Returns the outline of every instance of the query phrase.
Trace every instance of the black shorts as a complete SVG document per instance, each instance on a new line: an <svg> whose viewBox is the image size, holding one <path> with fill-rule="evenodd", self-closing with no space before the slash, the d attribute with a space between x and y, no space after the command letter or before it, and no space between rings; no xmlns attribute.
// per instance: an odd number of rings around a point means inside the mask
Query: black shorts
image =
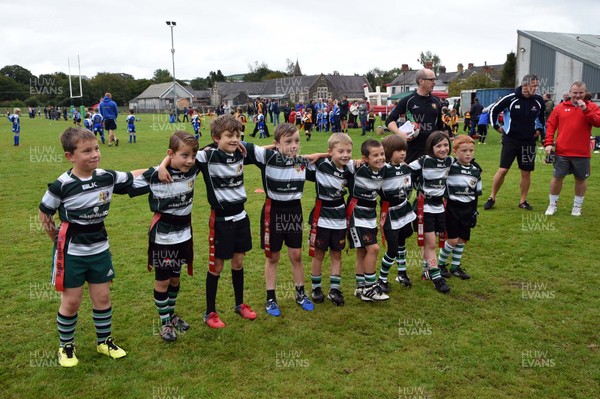
<svg viewBox="0 0 600 399"><path fill-rule="evenodd" d="M384 229L383 233L387 242L387 253L389 257L395 258L398 252L398 248L401 246L405 246L406 239L410 237L414 233L410 222L401 228L396 230L390 229Z"/></svg>
<svg viewBox="0 0 600 399"><path fill-rule="evenodd" d="M183 265L187 265L193 258L193 250L192 241L191 239L185 242L172 245L164 245L153 243L149 244L148 253L148 264L154 268L155 272L155 280L160 281L168 280L172 277L179 277Z"/></svg>
<svg viewBox="0 0 600 399"><path fill-rule="evenodd" d="M446 231L446 221L444 213L432 213L424 212L424 233L431 232L442 232L442 233Z"/></svg>
<svg viewBox="0 0 600 399"><path fill-rule="evenodd" d="M350 227L348 231L348 238L350 245L350 249L359 248L364 248L370 245L377 244L377 237L378 229L373 227L373 229L361 227Z"/></svg>
<svg viewBox="0 0 600 399"><path fill-rule="evenodd" d="M215 232L215 258L220 259L232 259L235 253L244 253L252 249L252 242L250 230L250 223L249 218L247 215L245 218L237 222L231 221L216 221L214 226Z"/></svg>
<svg viewBox="0 0 600 399"><path fill-rule="evenodd" d="M315 240L315 248L326 252L329 248L332 251L342 251L345 247L345 241L346 229L340 229L340 230L317 227L317 232Z"/></svg>
<svg viewBox="0 0 600 399"><path fill-rule="evenodd" d="M520 170L527 171L533 171L535 166L536 150L535 141L521 141L512 139L507 136L503 136L500 163L500 168L509 169L516 158Z"/></svg>
<svg viewBox="0 0 600 399"><path fill-rule="evenodd" d="M269 239L271 252L280 252L284 243L290 248L302 248L303 222L302 206L298 200L297 205L285 208L272 206L270 213L270 230ZM265 233L265 205L263 205L261 216L261 248L264 249Z"/></svg>
<svg viewBox="0 0 600 399"><path fill-rule="evenodd" d="M312 122L306 122L305 121L304 126L305 131L310 131L312 128Z"/></svg>
<svg viewBox="0 0 600 399"><path fill-rule="evenodd" d="M345 114L340 114L340 120L343 121L347 120L348 118L349 117Z"/></svg>
<svg viewBox="0 0 600 399"><path fill-rule="evenodd" d="M466 241L470 240L470 233L474 209L470 205L465 206L459 205L460 206L455 206L448 204L445 211L446 219L447 238L451 239L460 238Z"/></svg>
<svg viewBox="0 0 600 399"><path fill-rule="evenodd" d="M104 122L104 129L107 130L117 130L117 126L115 120L111 119L105 119Z"/></svg>

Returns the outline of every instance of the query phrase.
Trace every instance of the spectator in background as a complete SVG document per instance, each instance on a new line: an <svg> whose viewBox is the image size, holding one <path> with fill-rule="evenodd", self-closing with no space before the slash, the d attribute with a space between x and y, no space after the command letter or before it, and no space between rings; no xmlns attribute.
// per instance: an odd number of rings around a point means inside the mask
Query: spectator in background
<svg viewBox="0 0 600 399"><path fill-rule="evenodd" d="M345 94L342 99L338 104L339 108L340 120L340 130L343 134L348 132L348 121L349 107L349 103Z"/></svg>
<svg viewBox="0 0 600 399"><path fill-rule="evenodd" d="M478 97L475 97L472 104L470 109L471 121L471 125L470 129L469 134L473 139L477 138L477 126L479 121L479 117L483 111L483 106L479 102Z"/></svg>
<svg viewBox="0 0 600 399"><path fill-rule="evenodd" d="M279 104L277 100L272 100L271 104L271 108L273 116L273 122L274 126L276 126L281 123L280 122L280 117L279 119L280 113L281 113Z"/></svg>
<svg viewBox="0 0 600 399"><path fill-rule="evenodd" d="M113 141L117 147L119 142L115 135L115 130L117 129L116 120L118 116L118 108L116 103L112 99L111 93L106 93L104 97L100 103L98 109L103 118L104 124L104 129L108 132L109 136L109 140L108 145L112 146Z"/></svg>
<svg viewBox="0 0 600 399"><path fill-rule="evenodd" d="M545 213L547 215L554 215L557 211L557 204L565 176L572 173L575 181L575 195L571 215L580 216L585 193L587 189L587 179L590 174L590 146L589 141L593 127L600 127L600 109L592 102L585 99L586 87L585 82L577 81L572 84L569 94L570 99L559 104L551 115L547 122L547 132L544 144L545 151L548 156L555 150L554 170L550 185L549 205ZM555 133L558 129L558 134L555 141Z"/></svg>

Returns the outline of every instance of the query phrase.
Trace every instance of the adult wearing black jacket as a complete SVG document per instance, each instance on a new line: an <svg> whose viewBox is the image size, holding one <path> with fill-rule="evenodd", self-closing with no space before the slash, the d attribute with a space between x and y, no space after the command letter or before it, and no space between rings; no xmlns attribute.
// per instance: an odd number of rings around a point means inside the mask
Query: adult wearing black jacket
<svg viewBox="0 0 600 399"><path fill-rule="evenodd" d="M473 100L473 103L470 109L471 121L471 125L469 133L469 136L473 137L476 135L479 118L483 112L484 107L480 104L478 99L476 96Z"/></svg>
<svg viewBox="0 0 600 399"><path fill-rule="evenodd" d="M430 134L434 131L443 129L441 106L439 99L431 94L436 83L436 79L434 71L427 69L422 69L416 72L415 79L418 86L416 91L410 95L401 99L386 119L386 125L390 131L403 137L407 140L408 144L406 163L410 163L425 154L425 143ZM419 126L419 134L415 139L407 138L407 135L399 131L398 121L401 115L405 115L407 120L417 123Z"/></svg>
<svg viewBox="0 0 600 399"><path fill-rule="evenodd" d="M491 122L495 129L502 134L502 149L499 168L494 177L491 194L483 208L489 210L494 206L497 194L502 185L510 167L516 158L521 172L520 188L521 196L519 204L519 208L530 210L534 208L526 201L531 179L531 173L534 169L536 153L535 141L541 133L541 129L536 129L536 119L539 119L540 126L545 126L544 111L544 99L536 93L539 82L538 76L532 74L527 74L522 78L521 86L516 88L515 92L504 97L491 108ZM510 121L506 129L498 124L498 117L506 108L510 113Z"/></svg>

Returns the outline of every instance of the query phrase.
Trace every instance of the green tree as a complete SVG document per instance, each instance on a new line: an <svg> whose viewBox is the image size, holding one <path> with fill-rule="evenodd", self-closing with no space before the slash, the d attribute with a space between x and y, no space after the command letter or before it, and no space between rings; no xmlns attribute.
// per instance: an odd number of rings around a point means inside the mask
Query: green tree
<svg viewBox="0 0 600 399"><path fill-rule="evenodd" d="M158 69L154 71L154 72L152 80L154 83L164 83L171 82L173 81L173 77L167 69Z"/></svg>
<svg viewBox="0 0 600 399"><path fill-rule="evenodd" d="M205 90L209 88L208 81L206 78L197 77L197 78L192 79L190 83L192 88L195 90Z"/></svg>
<svg viewBox="0 0 600 399"><path fill-rule="evenodd" d="M437 75L439 71L439 67L441 66L441 62L440 57L436 54L435 54L428 50L428 51L420 53L419 58L417 61L424 67L426 67L428 61L432 63L432 69L436 74Z"/></svg>
<svg viewBox="0 0 600 399"><path fill-rule="evenodd" d="M18 99L22 100L30 96L29 90L29 86L24 85L17 82L12 78L0 75L0 101L9 101Z"/></svg>
<svg viewBox="0 0 600 399"><path fill-rule="evenodd" d="M14 80L18 83L26 85L30 85L35 77L29 70L18 65L8 65L0 69L0 75L10 78Z"/></svg>
<svg viewBox="0 0 600 399"><path fill-rule="evenodd" d="M506 88L510 88L515 87L516 83L516 56L514 52L510 52L507 56L506 60L503 67L500 83L500 87Z"/></svg>
<svg viewBox="0 0 600 399"><path fill-rule="evenodd" d="M466 79L458 79L451 82L448 86L448 94L450 97L459 96L462 90L478 89L485 88L497 88L499 87L498 83L493 81L488 75L481 73L474 73Z"/></svg>

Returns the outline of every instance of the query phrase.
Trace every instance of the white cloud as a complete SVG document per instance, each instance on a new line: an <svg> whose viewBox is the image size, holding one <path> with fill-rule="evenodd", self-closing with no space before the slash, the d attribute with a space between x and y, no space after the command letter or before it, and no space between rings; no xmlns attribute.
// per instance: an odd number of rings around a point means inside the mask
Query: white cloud
<svg viewBox="0 0 600 399"><path fill-rule="evenodd" d="M566 2L555 0L531 3L515 0L494 3L471 0L417 2L346 0L342 2L308 1L290 5L274 1L187 2L150 0L139 2L108 0L86 3L72 1L52 2L33 0L2 5L0 36L8 39L3 45L2 65L19 64L36 74L67 71L67 58L71 58L72 69L79 53L83 75L92 76L99 72L124 72L139 78L150 78L157 68L172 70L170 31L164 21L174 19L176 77L187 79L206 76L210 71L220 69L225 75L248 72L248 63L265 62L273 69L285 70L285 60L298 58L304 74L329 73L336 70L344 74L364 73L375 67L386 70L405 64L417 69L419 52L429 50L439 55L449 71L455 70L457 63L499 64L504 62L507 53L516 48L517 29L528 30L593 33L597 28L596 18L600 13L600 3L588 0Z"/></svg>

